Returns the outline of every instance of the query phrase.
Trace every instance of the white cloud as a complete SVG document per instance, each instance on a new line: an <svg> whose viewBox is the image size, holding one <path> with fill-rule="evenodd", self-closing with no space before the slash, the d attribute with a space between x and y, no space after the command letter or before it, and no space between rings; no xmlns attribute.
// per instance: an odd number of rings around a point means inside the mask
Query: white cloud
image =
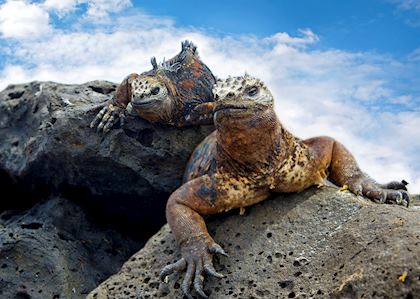
<svg viewBox="0 0 420 299"><path fill-rule="evenodd" d="M410 191L420 193L420 164L417 159L420 148L420 99L406 91L401 93L394 87L394 81L404 69L404 64L389 57L368 53L355 53L337 50L316 51L316 42L320 39L309 29L300 31L298 38L282 32L263 38L252 36L213 36L203 31L175 26L170 19L159 19L140 13L130 17L116 17L104 27L98 26L91 31L80 31L65 33L56 31L46 40L25 40L12 50L15 59L19 59L23 62L18 64L9 63L0 73L0 89L8 84L36 80L50 80L59 82L72 83L103 79L119 82L130 72L140 72L150 69L150 57L169 58L179 51L181 40L190 39L197 44L201 57L217 76L241 75L246 71L263 79L272 90L277 100L276 110L284 125L297 135L305 138L320 135L330 135L345 144L355 155L363 170L380 181L403 179L410 181ZM395 111L391 114L384 107L389 103L399 106L401 112ZM405 111L408 106L411 110Z"/></svg>
<svg viewBox="0 0 420 299"><path fill-rule="evenodd" d="M420 1L418 0L392 0L393 3L397 4L398 8L399 8L403 10L412 10L420 12Z"/></svg>
<svg viewBox="0 0 420 299"><path fill-rule="evenodd" d="M82 19L89 22L98 23L106 21L111 13L117 13L133 4L129 0L46 0L41 3L33 3L29 0L6 0L6 2L0 5L0 37L5 38L23 39L46 38L46 35L52 33L53 29L50 23L50 14L54 13L61 17L74 11L80 4L87 4L86 10L82 12Z"/></svg>
<svg viewBox="0 0 420 299"><path fill-rule="evenodd" d="M111 13L116 13L121 11L121 10L131 6L132 4L130 0L46 0L41 4L46 10L50 10L57 11L61 13L68 13L74 10L77 5L83 4L87 4L88 8L86 14L92 17L103 17Z"/></svg>
<svg viewBox="0 0 420 299"><path fill-rule="evenodd" d="M28 3L29 2L18 0L16 1L10 0L0 6L0 33L3 38L32 38L49 33L51 29L49 22L49 14L37 5Z"/></svg>
<svg viewBox="0 0 420 299"><path fill-rule="evenodd" d="M319 37L315 34L309 29L300 29L299 32L302 36L300 37L291 37L288 33L282 32L277 33L266 39L271 42L276 42L280 44L295 45L293 46L311 44L319 41Z"/></svg>
<svg viewBox="0 0 420 299"><path fill-rule="evenodd" d="M401 16L407 25L414 27L419 27L420 25L420 0L388 0L388 2L390 2L394 4L397 8L396 10L397 14L402 15Z"/></svg>
<svg viewBox="0 0 420 299"><path fill-rule="evenodd" d="M105 17L111 12L115 13L120 11L125 8L131 6L131 1L129 0L90 0L86 1L88 4L87 16L93 18L101 18ZM80 1L83 2L85 1Z"/></svg>
<svg viewBox="0 0 420 299"><path fill-rule="evenodd" d="M420 62L420 47L416 49L411 53L410 54L409 56L410 60Z"/></svg>
<svg viewBox="0 0 420 299"><path fill-rule="evenodd" d="M48 11L53 11L57 13L58 15L62 16L68 13L73 11L78 3L79 3L79 0L46 0L42 5L43 8Z"/></svg>

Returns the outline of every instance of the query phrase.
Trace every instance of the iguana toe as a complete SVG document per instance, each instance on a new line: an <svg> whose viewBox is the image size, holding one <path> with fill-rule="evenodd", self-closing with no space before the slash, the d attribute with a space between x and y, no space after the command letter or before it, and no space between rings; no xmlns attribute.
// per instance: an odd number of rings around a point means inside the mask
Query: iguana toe
<svg viewBox="0 0 420 299"><path fill-rule="evenodd" d="M90 128L93 128L97 126L101 121L108 108L107 106L106 106L102 108L98 113L94 119L90 124Z"/></svg>
<svg viewBox="0 0 420 299"><path fill-rule="evenodd" d="M204 276L202 275L203 269L203 264L202 260L198 260L195 267L195 272L194 283L193 283L195 291L203 298L208 298L207 294L205 293L203 289L204 281Z"/></svg>
<svg viewBox="0 0 420 299"><path fill-rule="evenodd" d="M387 194L382 190L378 189L374 189L372 190L364 191L364 195L373 201L377 203L381 203L381 204L386 202Z"/></svg>
<svg viewBox="0 0 420 299"><path fill-rule="evenodd" d="M407 207L409 207L410 201L410 197L407 192L406 192L402 190L385 190L387 196L386 198L386 202L388 203L406 206Z"/></svg>
<svg viewBox="0 0 420 299"><path fill-rule="evenodd" d="M224 251L222 247L216 243L215 243L209 248L209 252L217 254L220 254L225 256L228 257L228 254Z"/></svg>
<svg viewBox="0 0 420 299"><path fill-rule="evenodd" d="M188 264L187 269L183 282L181 286L181 289L184 295L185 296L190 299L194 299L193 298L190 293L190 287L192 283L193 277L195 273L195 265L193 261L190 261Z"/></svg>
<svg viewBox="0 0 420 299"><path fill-rule="evenodd" d="M103 133L105 134L110 131L113 126L120 120L121 126L124 124L124 116L125 118L124 110L120 109L122 108L117 108L111 112L111 115L107 121L103 128Z"/></svg>
<svg viewBox="0 0 420 299"><path fill-rule="evenodd" d="M119 121L123 122L123 119L125 115L125 110L119 107L112 104L110 104L101 109L101 110L97 115L93 121L91 122L90 127L93 128L97 125L97 131L98 133L103 132L104 134L110 131L113 126Z"/></svg>
<svg viewBox="0 0 420 299"><path fill-rule="evenodd" d="M363 192L362 184L359 182L354 182L348 185L348 189L353 193L358 196L360 195L364 195L363 194L362 190Z"/></svg>
<svg viewBox="0 0 420 299"><path fill-rule="evenodd" d="M400 190L404 190L407 191L407 188L408 182L404 180L400 181L392 181L386 184L379 185L383 188L386 189Z"/></svg>
<svg viewBox="0 0 420 299"><path fill-rule="evenodd" d="M362 194L371 200L377 203L387 203L392 204L403 205L408 207L410 202L410 198L408 194L405 190L399 187L405 187L405 185L402 181L401 183L397 182L393 182L383 185L377 184L370 180L365 180L361 182L362 190ZM384 188L384 186L391 187L395 188Z"/></svg>
<svg viewBox="0 0 420 299"><path fill-rule="evenodd" d="M168 275L172 274L174 272L178 272L184 270L187 264L184 258L181 258L181 259L174 263L168 265L164 267L160 273L160 279L163 281L165 281Z"/></svg>
<svg viewBox="0 0 420 299"><path fill-rule="evenodd" d="M212 266L211 260L210 262L204 265L204 271L210 276L212 276L218 278L224 278L224 275L219 273L215 270L213 264Z"/></svg>

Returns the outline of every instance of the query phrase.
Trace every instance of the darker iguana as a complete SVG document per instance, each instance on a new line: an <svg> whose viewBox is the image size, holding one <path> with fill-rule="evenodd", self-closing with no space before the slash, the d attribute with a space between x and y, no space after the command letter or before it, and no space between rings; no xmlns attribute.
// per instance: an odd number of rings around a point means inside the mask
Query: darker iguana
<svg viewBox="0 0 420 299"><path fill-rule="evenodd" d="M326 179L339 186L347 185L351 192L365 196L378 203L388 202L408 205L409 199L405 186L406 182L395 182L385 185L380 185L363 173L359 168L353 156L343 145L329 137L317 137L300 141L282 126L273 109L273 95L261 80L247 76L218 81L213 92L216 98L214 116L216 131L205 139L193 153L185 174L187 182L171 194L167 204L166 216L171 229L180 247L182 258L175 263L167 266L161 272L162 279L173 272L187 269L181 289L188 298L192 298L190 291L191 283L200 296L207 298L203 290L203 273L220 278L224 276L215 271L212 262L212 255L216 253L226 254L209 234L202 216L246 207L266 199L272 192L299 192L313 185L323 185Z"/></svg>
<svg viewBox="0 0 420 299"><path fill-rule="evenodd" d="M155 58L151 59L153 69L139 75L134 73L125 78L119 86L113 98L97 115L91 124L92 128L97 126L98 131L108 132L119 119L123 122L126 110L133 111L142 118L150 121L180 127L189 125L212 124L213 120L212 116L213 100L212 88L215 82L215 78L210 70L200 59L195 45L188 41L184 41L180 53L171 59L158 65Z"/></svg>

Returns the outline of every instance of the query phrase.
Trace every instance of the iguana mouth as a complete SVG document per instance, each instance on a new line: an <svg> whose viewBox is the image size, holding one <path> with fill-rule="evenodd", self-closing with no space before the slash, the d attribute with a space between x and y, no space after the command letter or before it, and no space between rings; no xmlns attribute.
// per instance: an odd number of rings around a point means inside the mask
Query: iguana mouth
<svg viewBox="0 0 420 299"><path fill-rule="evenodd" d="M248 108L244 105L238 104L217 104L214 110L214 112L225 110L245 110Z"/></svg>
<svg viewBox="0 0 420 299"><path fill-rule="evenodd" d="M142 101L140 102L132 101L131 103L133 107L144 107L149 106L153 104L155 104L156 101L154 100L150 100L146 101Z"/></svg>

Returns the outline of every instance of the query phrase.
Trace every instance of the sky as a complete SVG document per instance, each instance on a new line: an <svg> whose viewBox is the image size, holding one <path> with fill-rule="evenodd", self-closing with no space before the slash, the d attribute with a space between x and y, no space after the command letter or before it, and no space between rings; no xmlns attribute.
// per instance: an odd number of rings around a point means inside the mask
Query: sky
<svg viewBox="0 0 420 299"><path fill-rule="evenodd" d="M127 74L134 72L140 73L151 68L150 57L156 56L159 61L173 56L180 51L181 41L188 39L195 43L202 59L219 78L241 75L247 72L264 80L276 97L276 111L282 123L297 136L304 138L323 135L332 136L349 148L365 172L380 182L404 179L409 182L409 191L420 194L420 0L356 0L348 1L282 0L240 1L108 0L0 0L0 90L10 84L21 83L35 80L68 83L81 83L94 80L108 80L119 83Z"/></svg>

